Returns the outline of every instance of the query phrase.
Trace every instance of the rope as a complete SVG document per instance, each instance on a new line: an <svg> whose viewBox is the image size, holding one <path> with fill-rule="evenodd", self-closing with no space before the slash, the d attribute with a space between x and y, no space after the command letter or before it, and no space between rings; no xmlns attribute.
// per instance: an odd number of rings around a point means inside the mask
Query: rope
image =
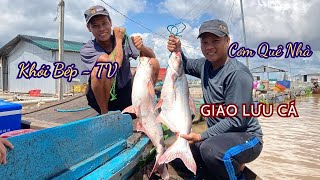
<svg viewBox="0 0 320 180"><path fill-rule="evenodd" d="M77 112L86 110L92 108L89 106L85 106L87 107L84 107L76 109L55 109L55 111L60 112Z"/></svg>
<svg viewBox="0 0 320 180"><path fill-rule="evenodd" d="M185 30L186 26L184 23L181 22L173 25L168 25L167 27L167 31L168 29L169 33L175 35L173 36L177 36L181 37L181 36L180 34ZM180 24L184 27L179 31L179 27L178 27ZM174 31L175 29L175 33Z"/></svg>
<svg viewBox="0 0 320 180"><path fill-rule="evenodd" d="M155 34L161 37L166 40L167 40L167 37L163 36L163 34L160 34L153 31L149 28L135 20L131 18L130 18L119 11L113 7L109 4L107 3L103 0L101 0L102 2L118 13L127 19L140 26L154 34ZM185 45L181 45L184 47L192 48L193 49L199 50L201 49L197 48L191 46ZM213 4L212 2L211 6ZM206 11L208 9L207 7Z"/></svg>
<svg viewBox="0 0 320 180"><path fill-rule="evenodd" d="M173 36L177 36L182 37L181 33L185 30L186 26L184 23L181 22L173 25L168 25L167 27L167 31L168 29L169 33L175 35ZM179 27L178 27L180 24L184 27L180 28L180 29L179 31ZM169 56L169 58L171 57L172 53L172 51Z"/></svg>
<svg viewBox="0 0 320 180"><path fill-rule="evenodd" d="M110 101L116 100L117 99L116 95L117 97L115 90L116 92L116 90L115 86L116 88L117 73L116 73L114 77L114 80L113 80L110 92L110 97L111 95ZM111 54L111 59L114 61L115 60L116 50L114 50Z"/></svg>
<svg viewBox="0 0 320 180"><path fill-rule="evenodd" d="M110 93L110 97L111 95L110 101L116 100L117 98L116 89L117 73L116 73L114 77L114 78L111 88ZM125 31L124 37L124 41L125 41L123 46L123 50L124 49L129 46L128 37L129 39L129 37ZM111 59L114 61L115 59L116 51L113 51L111 55ZM139 51L139 55L140 57L140 53Z"/></svg>

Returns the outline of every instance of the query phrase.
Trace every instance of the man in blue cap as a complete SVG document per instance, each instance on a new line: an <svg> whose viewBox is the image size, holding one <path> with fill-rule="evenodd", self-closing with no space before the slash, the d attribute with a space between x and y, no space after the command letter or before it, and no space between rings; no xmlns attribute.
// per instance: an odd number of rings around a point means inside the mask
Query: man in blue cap
<svg viewBox="0 0 320 180"><path fill-rule="evenodd" d="M91 32L95 39L93 40L89 40L80 50L81 59L91 72L88 83L87 93L86 93L88 104L100 114L104 114L111 110L122 110L132 104L131 98L132 84L132 78L129 59L130 57L136 59L139 55L151 58L151 63L154 69L155 74L154 85L157 79L160 67L158 62L155 58L154 52L143 44L142 38L140 36L136 36L129 38L125 37L125 29L118 27L112 27L112 21L108 12L103 6L96 5L86 10L84 14L88 30ZM96 76L100 67L94 65L97 63L115 62L114 61L118 63L120 68L115 78L109 79L106 77L107 69L103 70L101 80ZM116 99L110 99L110 93L114 80L115 82L115 91L113 95L116 95Z"/></svg>
<svg viewBox="0 0 320 180"><path fill-rule="evenodd" d="M225 105L233 104L238 107L238 114L233 117L211 117L207 118L207 123L208 129L201 134L193 133L186 135L182 134L181 136L190 141L193 154L196 160L198 168L198 173L202 168L211 178L218 179L238 179L243 176L242 172L244 168L244 164L252 161L257 158L262 150L262 129L256 117L242 117L242 104L246 104L249 108L252 101L253 78L248 68L236 59L232 59L228 57L228 47L230 43L229 33L227 24L220 20L210 20L205 22L200 26L198 38L200 38L202 52L204 57L199 59L189 59L182 52L180 40L172 35L169 38L167 47L170 52L181 52L182 56L185 73L197 77L201 79L204 100L206 104L221 104Z"/></svg>

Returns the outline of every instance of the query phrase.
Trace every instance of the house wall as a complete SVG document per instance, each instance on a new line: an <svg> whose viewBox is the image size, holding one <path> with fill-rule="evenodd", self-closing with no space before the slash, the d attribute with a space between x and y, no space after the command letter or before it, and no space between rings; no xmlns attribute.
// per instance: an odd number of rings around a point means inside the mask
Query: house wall
<svg viewBox="0 0 320 180"><path fill-rule="evenodd" d="M293 77L294 82L295 81L306 82L313 82L311 81L316 80L320 81L320 74L308 74L306 75L298 75ZM306 80L305 78L306 76Z"/></svg>
<svg viewBox="0 0 320 180"><path fill-rule="evenodd" d="M303 82L303 75L295 75L297 76L293 76L292 79L294 81L298 81Z"/></svg>
<svg viewBox="0 0 320 180"><path fill-rule="evenodd" d="M313 82L315 80L320 81L320 73L319 75L315 74L316 75L311 74L309 75L307 75L307 82Z"/></svg>
<svg viewBox="0 0 320 180"><path fill-rule="evenodd" d="M0 89L3 90L3 71L2 68L3 70L2 65L2 61L3 57L0 56Z"/></svg>
<svg viewBox="0 0 320 180"><path fill-rule="evenodd" d="M81 72L87 69L83 62L81 61L80 57L80 53L76 52L64 52L64 57L63 62L64 62L66 66L73 64L75 64L75 67L79 70L79 74L70 82L68 82L66 78L62 78L63 88L63 92L65 93L70 92L73 90L73 86L75 85L79 85L85 83L89 82L88 81L89 76L85 75L81 75ZM57 50L53 53L55 54L56 61L58 61L59 54ZM56 81L56 84L55 84L58 90L58 81ZM58 91L55 92L58 93Z"/></svg>
<svg viewBox="0 0 320 180"><path fill-rule="evenodd" d="M44 50L30 43L24 41L20 41L14 49L10 53L7 58L8 66L8 90L11 92L17 92L28 93L32 89L40 89L42 93L46 93L55 94L55 81L52 77L46 78L34 78L26 79L27 78L16 79L19 72L18 64L23 61L25 62L29 61L38 63L36 69L40 69L41 65L44 64L52 66L52 54L49 50Z"/></svg>

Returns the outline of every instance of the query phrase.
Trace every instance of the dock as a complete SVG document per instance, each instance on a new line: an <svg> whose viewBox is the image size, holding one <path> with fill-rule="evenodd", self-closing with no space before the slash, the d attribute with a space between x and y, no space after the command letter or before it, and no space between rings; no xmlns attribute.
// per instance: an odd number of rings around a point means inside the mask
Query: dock
<svg viewBox="0 0 320 180"><path fill-rule="evenodd" d="M60 101L53 102L47 103L39 107L35 107L28 109L23 109L22 114L22 120L30 122L31 129L39 129L48 128L61 125L67 123L72 122L90 117L93 117L99 115L96 111L88 106L86 96L83 94L78 94L76 95L67 97ZM59 112L56 110L63 110L67 111L70 110L76 112Z"/></svg>

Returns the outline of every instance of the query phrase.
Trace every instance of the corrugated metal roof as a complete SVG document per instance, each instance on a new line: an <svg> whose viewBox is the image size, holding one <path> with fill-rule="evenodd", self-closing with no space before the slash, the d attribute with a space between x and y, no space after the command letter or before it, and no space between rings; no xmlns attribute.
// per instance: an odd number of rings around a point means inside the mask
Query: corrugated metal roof
<svg viewBox="0 0 320 180"><path fill-rule="evenodd" d="M19 35L13 39L5 45L0 49L0 55L6 55L10 53L19 42L21 40L23 40L33 44L43 49L50 50L54 50L58 51L58 39L56 39L41 37L25 35ZM81 48L84 43L72 41L66 41L65 39L64 44L64 51L79 52Z"/></svg>
<svg viewBox="0 0 320 180"><path fill-rule="evenodd" d="M257 73L272 72L288 72L288 71L281 69L269 66L264 65L251 69L250 70L251 73Z"/></svg>
<svg viewBox="0 0 320 180"><path fill-rule="evenodd" d="M45 49L54 50L58 50L58 40L56 39L46 38L33 36L21 35L22 36L27 39L30 40L31 43L41 48ZM64 44L64 49L65 51L80 52L81 46L82 48L83 43L79 42L71 41L66 41L65 39Z"/></svg>

